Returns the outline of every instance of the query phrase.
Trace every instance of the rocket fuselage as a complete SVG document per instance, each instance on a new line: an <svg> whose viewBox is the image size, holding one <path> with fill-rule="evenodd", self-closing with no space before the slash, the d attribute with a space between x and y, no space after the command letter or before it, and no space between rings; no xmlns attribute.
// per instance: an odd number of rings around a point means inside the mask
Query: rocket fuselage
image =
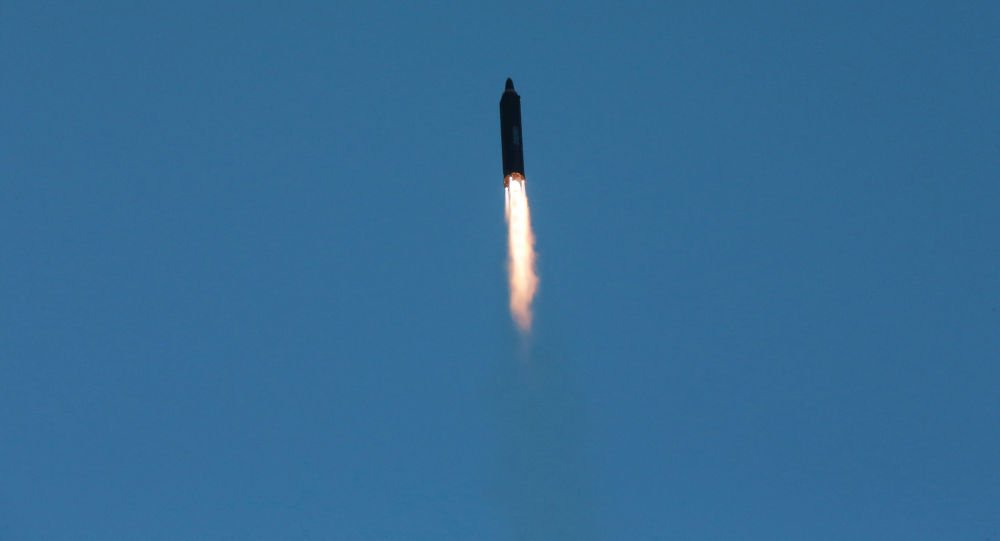
<svg viewBox="0 0 1000 541"><path fill-rule="evenodd" d="M514 89L513 81L509 77L506 82L505 90L500 101L500 114L503 170L504 185L506 188L512 175L518 175L523 180L525 175L524 166L520 98Z"/></svg>

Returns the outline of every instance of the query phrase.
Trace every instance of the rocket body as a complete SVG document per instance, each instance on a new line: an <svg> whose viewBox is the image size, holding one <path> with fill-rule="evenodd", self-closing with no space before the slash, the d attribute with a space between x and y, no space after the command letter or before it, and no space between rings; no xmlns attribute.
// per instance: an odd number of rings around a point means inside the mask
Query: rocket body
<svg viewBox="0 0 1000 541"><path fill-rule="evenodd" d="M499 103L502 150L503 177L504 186L508 187L511 177L523 181L525 177L521 120L520 98L514 89L513 81L509 77L506 81L505 90Z"/></svg>

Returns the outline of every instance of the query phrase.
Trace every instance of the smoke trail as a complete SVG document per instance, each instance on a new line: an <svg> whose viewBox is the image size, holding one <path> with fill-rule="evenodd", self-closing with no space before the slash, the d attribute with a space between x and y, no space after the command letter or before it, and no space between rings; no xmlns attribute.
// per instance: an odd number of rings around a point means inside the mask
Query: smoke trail
<svg viewBox="0 0 1000 541"><path fill-rule="evenodd" d="M532 311L531 304L538 287L539 280L535 270L534 236L532 231L524 178L517 173L508 177L505 205L505 214L508 225L508 242L509 246L508 265L510 296L510 308L512 316L521 333L529 333L532 322Z"/></svg>

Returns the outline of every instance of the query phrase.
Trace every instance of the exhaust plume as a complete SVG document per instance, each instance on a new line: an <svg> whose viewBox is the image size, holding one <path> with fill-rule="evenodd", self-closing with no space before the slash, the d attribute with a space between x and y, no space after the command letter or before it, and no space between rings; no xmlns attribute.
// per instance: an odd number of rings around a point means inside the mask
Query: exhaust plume
<svg viewBox="0 0 1000 541"><path fill-rule="evenodd" d="M530 215L524 177L519 174L511 174L507 179L505 190L505 215L508 226L508 243L509 247L508 266L511 314L519 330L525 334L530 332L532 321L532 309L531 304L538 287L539 279L535 270L534 237L530 221Z"/></svg>

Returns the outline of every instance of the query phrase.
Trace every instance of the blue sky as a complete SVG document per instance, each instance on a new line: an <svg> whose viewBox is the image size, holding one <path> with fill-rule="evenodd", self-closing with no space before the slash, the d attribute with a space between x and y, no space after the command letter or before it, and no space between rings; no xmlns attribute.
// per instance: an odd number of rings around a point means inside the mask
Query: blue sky
<svg viewBox="0 0 1000 541"><path fill-rule="evenodd" d="M1000 210L999 10L995 3L822 4L590 3L395 4L115 3L6 2L0 9L0 482L0 539L484 539L991 539L1000 536ZM497 103L509 75L522 95L526 169L542 279L532 343L524 349L507 314L503 209Z"/></svg>

